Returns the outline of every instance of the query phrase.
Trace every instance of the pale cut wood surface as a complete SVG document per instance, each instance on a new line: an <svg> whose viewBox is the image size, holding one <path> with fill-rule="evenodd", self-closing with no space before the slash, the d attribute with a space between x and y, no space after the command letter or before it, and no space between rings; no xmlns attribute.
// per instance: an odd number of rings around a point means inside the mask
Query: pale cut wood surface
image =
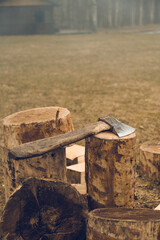
<svg viewBox="0 0 160 240"><path fill-rule="evenodd" d="M53 178L60 179L66 182L66 164L65 149L60 148L55 151L50 152L33 158L23 158L23 161L16 161L8 155L8 149L21 145L25 143L59 135L68 132L73 131L73 125L70 113L68 109L60 107L44 107L40 108L35 108L22 111L14 113L4 118L3 123L3 127L4 149L2 158L4 175L4 179L5 193L6 201L15 188L21 184L26 179L30 177Z"/></svg>
<svg viewBox="0 0 160 240"><path fill-rule="evenodd" d="M42 139L32 142L27 143L11 149L9 151L10 156L15 159L20 159L38 156L51 151L57 148L66 146L72 143L76 142L85 138L91 135L97 134L97 133L111 129L111 127L107 124L103 122L100 121L86 126L80 129L64 134L59 135L59 136Z"/></svg>

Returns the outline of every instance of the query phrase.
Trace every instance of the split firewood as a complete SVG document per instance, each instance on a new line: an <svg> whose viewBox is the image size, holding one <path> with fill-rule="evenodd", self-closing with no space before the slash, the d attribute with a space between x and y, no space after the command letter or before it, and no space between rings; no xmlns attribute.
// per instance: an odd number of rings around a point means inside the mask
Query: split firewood
<svg viewBox="0 0 160 240"><path fill-rule="evenodd" d="M85 183L85 162L83 162L81 163L75 164L67 167L67 182L70 183L75 184L73 183L77 184L81 184Z"/></svg>
<svg viewBox="0 0 160 240"><path fill-rule="evenodd" d="M155 210L160 210L160 204L154 209Z"/></svg>
<svg viewBox="0 0 160 240"><path fill-rule="evenodd" d="M138 209L116 208L105 208L101 209L97 209L90 212L88 216L87 227L87 240L160 240L160 211L158 211L147 209Z"/></svg>
<svg viewBox="0 0 160 240"><path fill-rule="evenodd" d="M53 240L81 240L85 239L86 230L85 223L85 218L88 211L87 208L87 199L83 196L72 186L66 183L56 180L52 181L43 179L32 178L25 181L22 186L13 193L10 197L4 209L1 221L1 234L4 239L8 240L10 239L15 240L19 239L28 240L52 239Z"/></svg>
<svg viewBox="0 0 160 240"><path fill-rule="evenodd" d="M148 177L150 179L155 181L160 182L160 142L145 142L147 143L143 143L140 147L140 172L144 175Z"/></svg>
<svg viewBox="0 0 160 240"><path fill-rule="evenodd" d="M73 145L66 147L66 158L67 166L68 166L82 162L86 161L84 159L85 151L85 147L77 144L73 144Z"/></svg>

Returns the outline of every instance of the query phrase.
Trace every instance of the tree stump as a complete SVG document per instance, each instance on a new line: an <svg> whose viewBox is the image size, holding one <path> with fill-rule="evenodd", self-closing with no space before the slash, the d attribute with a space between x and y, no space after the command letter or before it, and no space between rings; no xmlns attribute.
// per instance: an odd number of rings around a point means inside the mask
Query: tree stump
<svg viewBox="0 0 160 240"><path fill-rule="evenodd" d="M1 235L3 239L10 240L8 239L15 240L19 239L28 240L84 240L86 233L85 219L88 212L87 206L87 202L86 198L79 193L75 188L68 184L60 181L43 179L30 178L24 182L22 186L13 193L10 197L4 209L1 221Z"/></svg>
<svg viewBox="0 0 160 240"><path fill-rule="evenodd" d="M140 146L140 172L144 175L153 180L160 182L160 141L159 143L153 142L146 142Z"/></svg>
<svg viewBox="0 0 160 240"><path fill-rule="evenodd" d="M104 132L88 138L86 140L86 176L87 192L89 195L89 205L90 209L93 209L103 207L133 207L134 203L135 176L135 156L136 134L134 133L124 137L120 138L114 134L110 132Z"/></svg>
<svg viewBox="0 0 160 240"><path fill-rule="evenodd" d="M116 208L106 208L102 209L97 209L90 212L88 216L87 229L87 240L160 240L160 212L158 211L147 209L138 209Z"/></svg>
<svg viewBox="0 0 160 240"><path fill-rule="evenodd" d="M58 107L48 107L44 108L37 108L19 112L11 115L5 118L3 122L4 141L4 145L6 149L10 149L19 145L25 143L40 139L55 136L64 133L72 131L73 129L72 119L71 118L70 113L67 109ZM3 164L5 184L5 190L6 200L18 185L22 184L23 181L29 177L56 178L66 181L66 167L65 148L59 148L59 149L42 155L34 158L21 159L17 161L8 156L7 150L4 151L3 158Z"/></svg>

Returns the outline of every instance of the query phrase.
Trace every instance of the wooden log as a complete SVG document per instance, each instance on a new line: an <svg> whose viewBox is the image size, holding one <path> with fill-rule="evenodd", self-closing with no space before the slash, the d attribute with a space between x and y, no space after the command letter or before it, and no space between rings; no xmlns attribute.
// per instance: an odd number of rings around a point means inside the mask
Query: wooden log
<svg viewBox="0 0 160 240"><path fill-rule="evenodd" d="M66 108L56 107L47 107L43 108L39 108L31 109L15 113L5 118L4 117L3 123L4 141L5 147L10 148L12 148L20 145L25 143L37 140L59 135L68 132L73 131L73 126L71 117L70 113Z"/></svg>
<svg viewBox="0 0 160 240"><path fill-rule="evenodd" d="M83 195L87 195L86 188L86 184L85 183L81 184L70 184L75 187L79 193Z"/></svg>
<svg viewBox="0 0 160 240"><path fill-rule="evenodd" d="M160 210L160 204L154 209L155 210Z"/></svg>
<svg viewBox="0 0 160 240"><path fill-rule="evenodd" d="M105 208L103 209L97 209L90 212L88 216L87 227L87 240L160 240L160 212L148 209L138 209L116 208Z"/></svg>
<svg viewBox="0 0 160 240"><path fill-rule="evenodd" d="M20 183L21 185L23 181L29 177L56 178L66 181L66 166L65 149L60 148L56 151L52 151L37 157L15 161L12 157L8 156L8 152L7 149L18 146L27 142L34 141L42 138L46 138L74 130L73 129L72 119L68 110L64 108L54 107L49 107L45 108L40 108L32 109L16 113L9 116L4 119L3 124L4 140L4 144L6 149L3 154L3 164L5 184L5 189L6 201L9 196Z"/></svg>
<svg viewBox="0 0 160 240"><path fill-rule="evenodd" d="M73 144L73 145L66 147L66 156L67 166L68 166L82 162L84 162L85 148L86 147L77 144Z"/></svg>
<svg viewBox="0 0 160 240"><path fill-rule="evenodd" d="M80 163L76 164L75 164L67 167L67 182L70 183L81 184L85 183L85 162Z"/></svg>
<svg viewBox="0 0 160 240"><path fill-rule="evenodd" d="M103 122L100 121L86 126L82 128L59 136L42 139L34 142L27 143L11 149L9 150L10 156L16 159L20 159L32 157L41 155L42 154L49 152L60 147L63 147L83 139L91 135L99 133L99 132L111 129L111 127L107 124Z"/></svg>
<svg viewBox="0 0 160 240"><path fill-rule="evenodd" d="M68 184L60 181L43 179L30 178L24 182L22 186L13 193L10 197L4 209L3 214L1 220L1 235L3 239L10 239L15 240L19 239L32 240L44 239L61 240L84 240L86 234L85 219L88 212L87 205L87 199L78 192L75 188Z"/></svg>
<svg viewBox="0 0 160 240"><path fill-rule="evenodd" d="M146 176L152 180L160 182L160 142L145 142L147 143L143 143L140 147L140 161L139 166L140 164L140 170L141 174L142 174Z"/></svg>
<svg viewBox="0 0 160 240"><path fill-rule="evenodd" d="M93 209L101 207L133 207L134 203L135 174L135 153L136 135L137 134L133 133L125 137L119 138L115 134L108 132L104 132L88 138L86 140L86 176L87 192L89 195L89 205L90 209Z"/></svg>

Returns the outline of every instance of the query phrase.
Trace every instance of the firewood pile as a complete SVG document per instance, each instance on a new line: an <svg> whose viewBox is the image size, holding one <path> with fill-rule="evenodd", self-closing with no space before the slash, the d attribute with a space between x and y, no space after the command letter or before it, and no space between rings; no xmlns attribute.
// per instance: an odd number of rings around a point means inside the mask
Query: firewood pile
<svg viewBox="0 0 160 240"><path fill-rule="evenodd" d="M110 126L105 123L100 122L83 129L83 134L79 130L80 139L85 138L85 147L73 143L78 140L77 133L74 129L70 113L67 109L58 107L49 107L32 109L13 114L5 118L3 123L5 148L3 154L4 185L5 189L6 203L0 223L0 233L1 239L8 240L107 240L160 240L160 211L145 209L134 209L135 166L136 162L135 156L136 150L136 133L134 132L122 137L118 137L112 130ZM152 152L149 156L150 148L145 145L141 147L141 171L149 177L154 177L159 180L160 178L160 156L159 147L151 146ZM62 134L65 139L65 144L62 144ZM56 147L51 146L54 141L56 142ZM90 129L88 135L85 133L88 128ZM18 151L18 157L13 156ZM144 155L147 160L144 160Z"/></svg>

